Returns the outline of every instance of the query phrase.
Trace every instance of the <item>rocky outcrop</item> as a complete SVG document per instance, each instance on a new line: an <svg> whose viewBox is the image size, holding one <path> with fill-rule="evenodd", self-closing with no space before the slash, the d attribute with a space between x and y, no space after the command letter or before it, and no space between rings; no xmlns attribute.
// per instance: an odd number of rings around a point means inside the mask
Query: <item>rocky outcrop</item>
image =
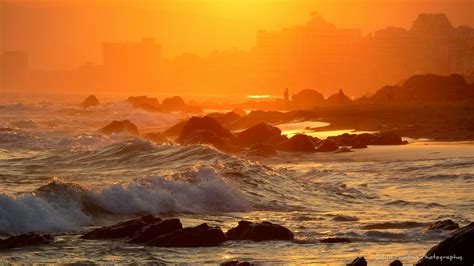
<svg viewBox="0 0 474 266"><path fill-rule="evenodd" d="M472 252L472 247L474 247L474 223L470 223L470 224L455 231L449 237L430 249L422 259L418 261L416 265L419 266L456 265L474 265L474 252Z"/></svg>
<svg viewBox="0 0 474 266"><path fill-rule="evenodd" d="M342 90L339 90L339 92L330 96L326 99L326 103L329 104L340 105L344 104L348 104L352 103L352 100L348 97L346 96Z"/></svg>
<svg viewBox="0 0 474 266"><path fill-rule="evenodd" d="M145 244L154 239L163 235L173 232L177 230L181 230L183 228L180 220L175 218L176 219L169 219L161 221L158 221L147 226L142 228L141 230L137 232L129 242L136 244Z"/></svg>
<svg viewBox="0 0 474 266"><path fill-rule="evenodd" d="M316 149L317 152L332 152L337 151L339 147L335 141L328 139L320 141Z"/></svg>
<svg viewBox="0 0 474 266"><path fill-rule="evenodd" d="M309 89L305 89L292 96L292 106L297 109L311 109L321 104L324 104L325 100L323 95L317 91Z"/></svg>
<svg viewBox="0 0 474 266"><path fill-rule="evenodd" d="M428 231L435 230L454 230L459 228L459 225L453 221L449 219L446 220L438 221L437 221L429 226L427 229Z"/></svg>
<svg viewBox="0 0 474 266"><path fill-rule="evenodd" d="M153 224L163 221L159 218L148 215L140 218L127 221L123 222L110 226L95 229L81 236L81 238L86 239L107 239L128 238L132 237L146 227Z"/></svg>
<svg viewBox="0 0 474 266"><path fill-rule="evenodd" d="M147 243L147 245L161 247L206 247L215 246L219 245L227 239L225 235L220 228L216 227L210 227L205 223L198 226L185 228L157 237Z"/></svg>
<svg viewBox="0 0 474 266"><path fill-rule="evenodd" d="M0 250L15 248L20 248L39 245L49 244L54 242L54 238L52 235L39 233L25 233L27 234L22 234L17 236L13 236L5 239L0 239Z"/></svg>
<svg viewBox="0 0 474 266"><path fill-rule="evenodd" d="M311 152L315 151L315 146L316 146L318 142L313 138L309 136L302 134L297 134L278 146L278 149L283 151L294 152Z"/></svg>
<svg viewBox="0 0 474 266"><path fill-rule="evenodd" d="M99 106L101 104L95 95L89 95L84 101L80 103L80 106L83 108L87 108L95 106Z"/></svg>
<svg viewBox="0 0 474 266"><path fill-rule="evenodd" d="M237 134L237 143L243 146L250 146L259 143L265 143L275 145L284 141L287 139L286 136L281 135L281 131L279 128L269 125L265 123L260 123L241 132Z"/></svg>
<svg viewBox="0 0 474 266"><path fill-rule="evenodd" d="M374 134L372 139L370 140L369 145L398 145L407 144L405 143L404 143L399 135L393 133L387 132L388 133L384 133Z"/></svg>
<svg viewBox="0 0 474 266"><path fill-rule="evenodd" d="M388 265L391 266L403 266L403 263L399 260L395 260L393 261Z"/></svg>
<svg viewBox="0 0 474 266"><path fill-rule="evenodd" d="M357 258L352 261L352 262L347 264L347 266L367 266L367 262L364 257L357 257Z"/></svg>
<svg viewBox="0 0 474 266"><path fill-rule="evenodd" d="M152 133L148 133L144 135L143 134L143 138L148 140L156 144L163 144L169 142L169 141L166 136L162 133L158 132L150 132Z"/></svg>
<svg viewBox="0 0 474 266"><path fill-rule="evenodd" d="M189 137L194 133L198 131L213 132L217 137L225 139L231 139L235 137L230 131L226 129L221 125L214 119L210 117L192 117L184 124L178 139L178 143L184 143L188 137Z"/></svg>
<svg viewBox="0 0 474 266"><path fill-rule="evenodd" d="M135 124L128 120L124 120L120 121L115 120L111 122L111 123L104 127L99 130L100 132L104 134L109 135L116 133L128 134L133 135L139 135L139 131L137 126Z"/></svg>
<svg viewBox="0 0 474 266"><path fill-rule="evenodd" d="M255 223L247 221L240 221L237 227L230 229L226 234L228 240L249 240L256 241L279 240L293 240L294 236L292 232L288 229L280 225L274 224L266 221L258 223Z"/></svg>

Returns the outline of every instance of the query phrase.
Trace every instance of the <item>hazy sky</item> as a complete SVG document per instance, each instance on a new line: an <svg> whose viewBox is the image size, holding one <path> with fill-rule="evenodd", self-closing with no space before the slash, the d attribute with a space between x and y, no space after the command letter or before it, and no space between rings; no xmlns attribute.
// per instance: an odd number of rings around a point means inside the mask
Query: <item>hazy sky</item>
<svg viewBox="0 0 474 266"><path fill-rule="evenodd" d="M31 67L49 69L71 68L88 61L101 62L101 42L106 41L137 41L144 37L152 37L162 45L162 51L165 56L171 56L186 52L197 53L203 56L215 49L239 48L247 50L254 46L257 29L277 30L282 27L303 24L308 20L310 12L315 11L339 27L361 28L364 34L388 26L396 26L408 28L419 13L446 13L453 24L474 26L474 0L154 0L88 0L0 0L0 50L24 50L29 54Z"/></svg>

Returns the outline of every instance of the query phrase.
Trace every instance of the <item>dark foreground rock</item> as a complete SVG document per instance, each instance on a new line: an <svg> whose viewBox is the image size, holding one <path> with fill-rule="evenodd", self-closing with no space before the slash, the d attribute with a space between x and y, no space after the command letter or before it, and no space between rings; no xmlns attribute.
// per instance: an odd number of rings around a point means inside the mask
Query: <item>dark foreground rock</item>
<svg viewBox="0 0 474 266"><path fill-rule="evenodd" d="M87 108L100 105L100 103L96 96L92 95L90 95L82 102L81 102L80 106L84 108Z"/></svg>
<svg viewBox="0 0 474 266"><path fill-rule="evenodd" d="M403 266L403 263L399 260L393 260L395 261L391 262L389 266Z"/></svg>
<svg viewBox="0 0 474 266"><path fill-rule="evenodd" d="M315 146L317 145L318 141L318 140L306 135L302 134L297 134L292 137L285 142L278 146L278 149L283 151L294 152L314 152L315 150Z"/></svg>
<svg viewBox="0 0 474 266"><path fill-rule="evenodd" d="M154 223L145 227L140 231L136 233L134 237L128 242L138 244L143 244L147 243L157 237L173 232L177 230L181 230L183 228L180 220L175 218L176 219L169 219Z"/></svg>
<svg viewBox="0 0 474 266"><path fill-rule="evenodd" d="M122 133L134 135L139 135L139 131L137 126L135 124L128 120L124 120L120 121L115 120L111 122L111 123L99 130L102 134L110 135L114 133Z"/></svg>
<svg viewBox="0 0 474 266"><path fill-rule="evenodd" d="M19 235L17 236L13 236L6 239L0 239L0 250L7 249L15 248L19 248L33 246L47 244L54 242L54 238L53 236L48 234L34 233L28 233L26 234Z"/></svg>
<svg viewBox="0 0 474 266"><path fill-rule="evenodd" d="M160 236L148 242L147 245L161 247L206 247L215 246L219 245L227 239L225 235L220 228L216 227L210 227L205 223L198 226L185 228Z"/></svg>
<svg viewBox="0 0 474 266"><path fill-rule="evenodd" d="M474 244L474 223L470 223L470 224L453 232L451 236L441 242L430 249L422 259L418 261L416 265L419 266L456 265L474 265L474 254L473 250Z"/></svg>
<svg viewBox="0 0 474 266"><path fill-rule="evenodd" d="M229 139L233 138L234 136L230 131L226 129L221 125L214 119L210 117L191 117L183 126L178 139L178 143L183 143L194 133L198 131L202 131L213 132L218 138Z"/></svg>
<svg viewBox="0 0 474 266"><path fill-rule="evenodd" d="M352 262L347 264L347 266L367 266L367 262L364 257L357 257L357 258L352 261Z"/></svg>
<svg viewBox="0 0 474 266"><path fill-rule="evenodd" d="M250 240L255 241L278 240L293 240L294 236L292 232L288 229L280 225L274 224L266 221L259 223L255 223L247 221L240 221L237 227L230 229L226 234L228 240Z"/></svg>
<svg viewBox="0 0 474 266"><path fill-rule="evenodd" d="M162 221L160 218L149 215L140 218L127 221L123 222L110 226L99 228L91 231L81 236L81 238L86 239L109 239L128 238L132 237L142 230L146 227L153 224L158 223Z"/></svg>
<svg viewBox="0 0 474 266"><path fill-rule="evenodd" d="M427 230L429 231L434 230L454 230L459 228L459 225L453 221L449 219L446 220L438 221L437 221L429 226Z"/></svg>
<svg viewBox="0 0 474 266"><path fill-rule="evenodd" d="M286 136L281 135L281 131L279 128L269 125L265 123L260 123L243 131L237 134L237 140L240 145L245 146L249 146L260 143L263 143L275 145L281 143L287 139Z"/></svg>

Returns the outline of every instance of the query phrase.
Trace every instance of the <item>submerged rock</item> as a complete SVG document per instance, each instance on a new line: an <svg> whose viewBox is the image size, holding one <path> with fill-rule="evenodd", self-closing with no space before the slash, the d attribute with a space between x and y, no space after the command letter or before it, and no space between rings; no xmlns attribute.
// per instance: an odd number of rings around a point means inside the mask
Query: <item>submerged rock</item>
<svg viewBox="0 0 474 266"><path fill-rule="evenodd" d="M215 246L219 245L226 240L226 236L219 227L210 227L205 223L198 226L185 228L157 237L147 243L147 245L161 247L206 247Z"/></svg>
<svg viewBox="0 0 474 266"><path fill-rule="evenodd" d="M403 263L399 260L394 260L396 261L391 262L389 266L403 266Z"/></svg>
<svg viewBox="0 0 474 266"><path fill-rule="evenodd" d="M118 223L114 225L95 229L81 236L81 238L86 239L114 239L121 238L132 237L146 227L155 223L158 223L162 221L160 218L149 215L140 218Z"/></svg>
<svg viewBox="0 0 474 266"><path fill-rule="evenodd" d="M367 266L367 262L364 257L357 257L357 258L352 261L352 262L347 264L347 266Z"/></svg>
<svg viewBox="0 0 474 266"><path fill-rule="evenodd" d="M292 232L288 229L280 225L271 223L266 221L258 223L255 223L247 221L240 221L237 227L230 229L226 234L228 240L250 240L255 241L278 240L293 240L294 236Z"/></svg>
<svg viewBox="0 0 474 266"><path fill-rule="evenodd" d="M474 245L474 223L470 223L470 224L455 231L449 237L430 249L422 259L418 261L416 265L419 266L456 265L474 265L474 252L472 252Z"/></svg>
<svg viewBox="0 0 474 266"><path fill-rule="evenodd" d="M86 108L100 105L100 103L96 96L94 95L90 95L82 102L81 102L80 106L84 108Z"/></svg>
<svg viewBox="0 0 474 266"><path fill-rule="evenodd" d="M152 224L145 227L140 231L136 233L134 237L128 242L132 243L139 244L141 243L144 244L160 236L182 229L182 225L179 219L169 219L157 222Z"/></svg>
<svg viewBox="0 0 474 266"><path fill-rule="evenodd" d="M102 134L110 135L114 133L122 133L134 135L139 135L138 127L135 124L128 120L124 120L120 121L115 120L111 122L111 123L99 130Z"/></svg>
<svg viewBox="0 0 474 266"><path fill-rule="evenodd" d="M297 134L292 137L285 142L278 146L278 149L283 151L294 152L313 152L315 151L315 147L317 143L312 137L302 134Z"/></svg>
<svg viewBox="0 0 474 266"><path fill-rule="evenodd" d="M454 230L459 228L459 225L453 221L449 219L446 220L438 221L437 221L429 226L427 230L429 231L434 230Z"/></svg>
<svg viewBox="0 0 474 266"><path fill-rule="evenodd" d="M17 236L13 236L6 239L0 239L0 250L6 249L17 248L27 247L32 246L48 244L54 242L54 238L53 236L49 234L35 233L25 233L27 234L22 234Z"/></svg>
<svg viewBox="0 0 474 266"><path fill-rule="evenodd" d="M320 239L320 242L323 243L348 243L353 242L350 238L338 237L334 237L332 238L328 238Z"/></svg>

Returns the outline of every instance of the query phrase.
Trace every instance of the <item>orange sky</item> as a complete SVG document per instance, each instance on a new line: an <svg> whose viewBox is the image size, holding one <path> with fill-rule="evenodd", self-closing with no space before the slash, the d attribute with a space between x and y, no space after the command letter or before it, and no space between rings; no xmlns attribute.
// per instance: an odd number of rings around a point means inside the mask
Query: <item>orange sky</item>
<svg viewBox="0 0 474 266"><path fill-rule="evenodd" d="M100 62L101 45L102 41L132 41L139 40L143 37L153 37L161 44L164 56L171 56L186 52L197 53L203 56L215 49L228 49L234 47L247 50L254 46L257 29L278 29L284 26L303 24L308 20L311 11L316 11L328 20L340 27L361 28L365 34L377 29L392 25L408 28L419 13L446 13L454 25L474 25L474 1L470 0L154 0L102 0L98 1L62 0L31 0L3 1L0 12L1 50L24 50L29 54L32 67L48 69L59 69L77 66L87 61Z"/></svg>

